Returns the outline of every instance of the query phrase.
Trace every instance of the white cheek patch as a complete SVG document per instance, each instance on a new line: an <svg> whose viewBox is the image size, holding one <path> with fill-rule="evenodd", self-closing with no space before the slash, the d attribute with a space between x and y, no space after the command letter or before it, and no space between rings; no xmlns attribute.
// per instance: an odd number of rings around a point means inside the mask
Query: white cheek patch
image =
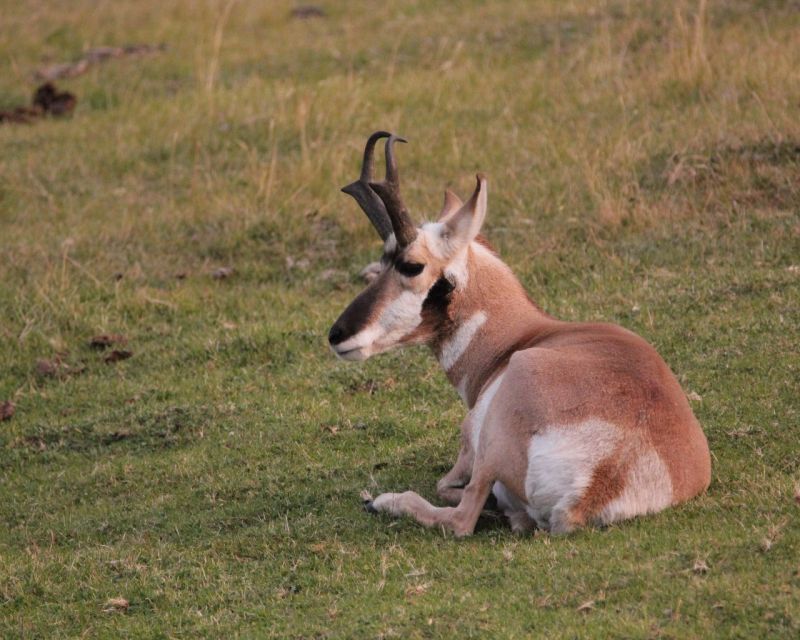
<svg viewBox="0 0 800 640"><path fill-rule="evenodd" d="M380 327L382 335L379 339L381 343L388 343L384 346L390 346L418 327L422 320L421 313L422 305L428 292L417 293L412 291L404 291L387 305L376 322Z"/></svg>
<svg viewBox="0 0 800 640"><path fill-rule="evenodd" d="M419 326L422 320L421 311L427 292L417 293L410 291L405 291L385 306L380 315L375 321L347 340L336 345L335 349L338 354L346 359L364 359L375 353L385 350L393 346Z"/></svg>
<svg viewBox="0 0 800 640"><path fill-rule="evenodd" d="M449 371L455 364L467 349L479 329L487 321L487 316L482 310L473 315L458 327L453 336L443 345L439 359L440 362L445 371Z"/></svg>

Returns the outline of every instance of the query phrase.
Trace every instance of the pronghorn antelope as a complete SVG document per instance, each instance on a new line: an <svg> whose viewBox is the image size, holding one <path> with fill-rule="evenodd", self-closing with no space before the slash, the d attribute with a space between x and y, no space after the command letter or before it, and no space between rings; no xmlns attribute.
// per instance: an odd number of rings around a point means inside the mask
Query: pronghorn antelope
<svg viewBox="0 0 800 640"><path fill-rule="evenodd" d="M415 227L401 198L393 144L404 139L379 130L367 142L360 179L342 189L356 199L385 242L380 271L363 292L354 299L331 328L328 340L338 357L359 361L399 345L429 344L469 411L461 426L461 447L455 466L437 483L438 496L452 506L436 507L412 491L382 494L365 503L369 511L411 516L426 526L444 526L459 535L470 535L491 492L516 532L539 527L561 534L586 524L605 524L665 509L703 492L710 483L710 458L706 438L673 374L654 348L634 333L613 324L562 322L547 315L531 301L519 281L479 234L487 211L487 180L479 173L474 193L466 203L447 190L439 220ZM385 138L386 178L373 183L373 149L380 138Z"/></svg>

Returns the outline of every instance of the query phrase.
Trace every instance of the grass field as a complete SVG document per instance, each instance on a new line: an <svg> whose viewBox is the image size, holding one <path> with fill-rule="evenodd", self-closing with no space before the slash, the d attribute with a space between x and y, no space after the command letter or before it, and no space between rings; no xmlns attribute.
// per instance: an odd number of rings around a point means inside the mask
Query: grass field
<svg viewBox="0 0 800 640"><path fill-rule="evenodd" d="M0 110L29 101L37 67L75 59L90 46L166 43L160 55L108 61L58 85L79 96L72 118L0 127L0 401L14 401L17 413L0 424L0 638L328 638L539 637L798 638L800 626L800 3L790 0L707 2L321 2L325 17L294 19L288 2L53 2L0 0ZM656 516L563 537L512 535L503 522L487 516L468 540L362 512L358 491L415 490L433 499L436 481L455 459L463 407L425 350L394 352L358 365L336 361L325 344L328 327L361 286L357 272L379 254L379 243L362 213L338 189L357 175L363 141L377 127L398 131L411 141L399 150L406 198L419 220L436 214L445 185L467 195L477 169L491 181L487 235L542 307L561 319L615 321L650 339L678 375L707 434L713 457L713 482L706 496ZM87 343L96 334L122 334L133 357L112 363Z"/></svg>

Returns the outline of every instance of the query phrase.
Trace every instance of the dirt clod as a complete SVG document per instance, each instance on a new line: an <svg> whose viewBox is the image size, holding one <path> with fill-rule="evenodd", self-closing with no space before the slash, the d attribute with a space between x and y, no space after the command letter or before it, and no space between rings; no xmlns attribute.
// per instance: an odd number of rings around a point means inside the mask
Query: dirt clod
<svg viewBox="0 0 800 640"><path fill-rule="evenodd" d="M231 267L221 267L214 270L211 275L215 279L219 280L228 278L235 274L235 270Z"/></svg>
<svg viewBox="0 0 800 640"><path fill-rule="evenodd" d="M37 88L33 98L33 104L34 108L40 108L42 113L57 116L63 116L72 113L76 105L77 101L75 95L67 91L59 92L52 83L48 82Z"/></svg>
<svg viewBox="0 0 800 640"><path fill-rule="evenodd" d="M127 344L127 338L120 334L100 334L91 338L89 342L89 346L96 349L104 349L115 344Z"/></svg>
<svg viewBox="0 0 800 640"><path fill-rule="evenodd" d="M16 410L16 406L14 402L10 400L0 403L0 421L10 420L14 415Z"/></svg>
<svg viewBox="0 0 800 640"><path fill-rule="evenodd" d="M124 360L131 358L133 355L132 351L114 349L103 358L106 363L115 363L119 361Z"/></svg>
<svg viewBox="0 0 800 640"><path fill-rule="evenodd" d="M31 106L21 106L8 110L0 111L0 123L30 124L35 120L48 115L59 117L71 114L77 102L75 95L69 92L59 92L52 83L48 82L38 87L33 96Z"/></svg>
<svg viewBox="0 0 800 640"><path fill-rule="evenodd" d="M58 373L59 368L61 363L59 361L46 359L40 359L36 361L35 372L39 375L45 377L55 377Z"/></svg>

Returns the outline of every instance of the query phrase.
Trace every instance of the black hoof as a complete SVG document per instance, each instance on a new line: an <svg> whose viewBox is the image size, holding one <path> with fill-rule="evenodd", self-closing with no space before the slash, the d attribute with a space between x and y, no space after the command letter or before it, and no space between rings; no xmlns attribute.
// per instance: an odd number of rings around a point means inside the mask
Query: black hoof
<svg viewBox="0 0 800 640"><path fill-rule="evenodd" d="M373 506L373 501L371 500L365 500L363 504L365 511L372 514L377 514L378 510Z"/></svg>

